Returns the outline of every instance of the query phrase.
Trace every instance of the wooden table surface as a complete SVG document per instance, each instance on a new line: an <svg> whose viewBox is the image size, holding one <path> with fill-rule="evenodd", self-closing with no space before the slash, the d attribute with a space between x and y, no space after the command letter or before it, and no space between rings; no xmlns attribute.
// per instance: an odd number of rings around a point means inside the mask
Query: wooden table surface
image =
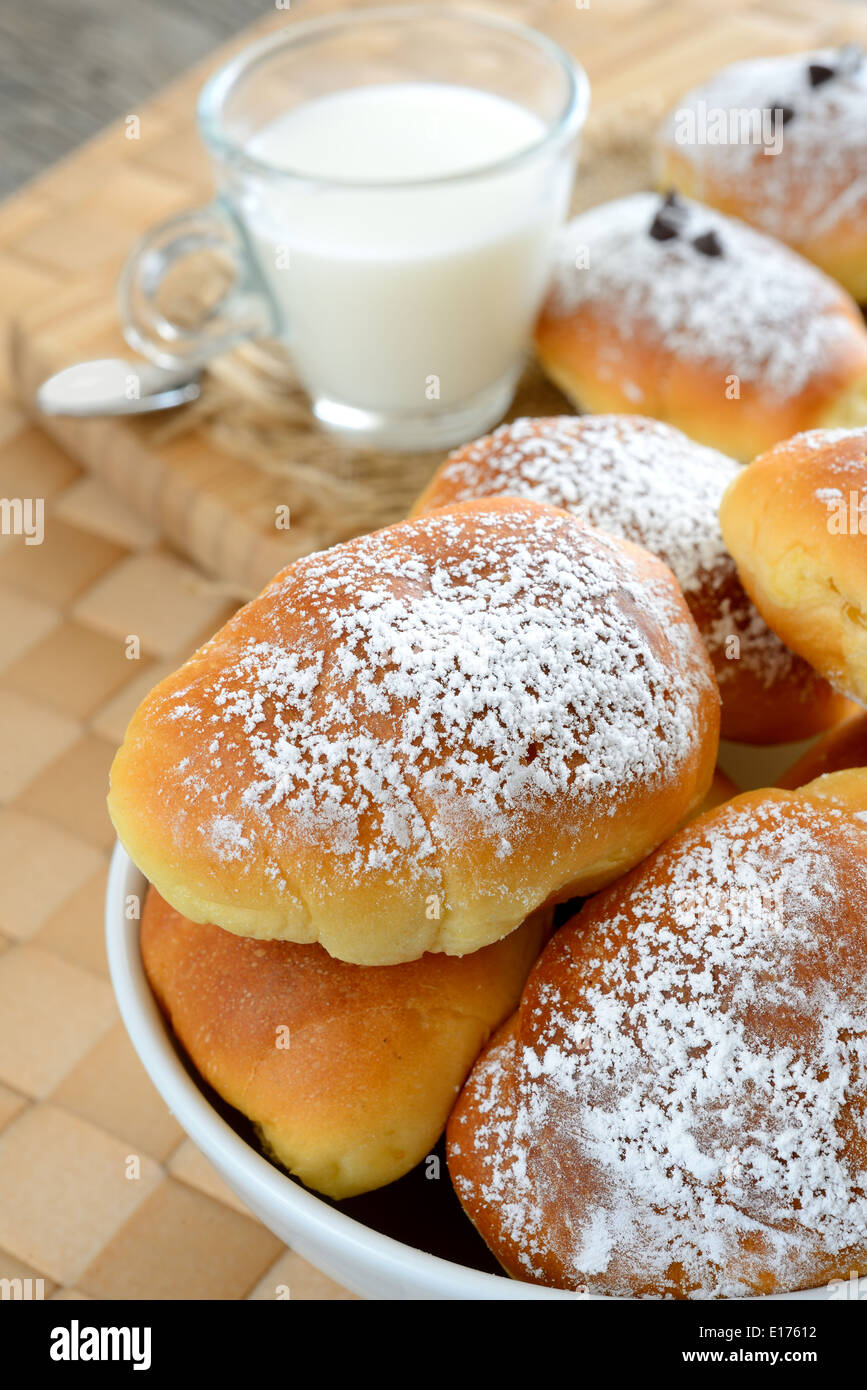
<svg viewBox="0 0 867 1390"><path fill-rule="evenodd" d="M244 27L274 9L268 0L151 0L119 5L117 0L40 0L39 5L17 0L0 0L0 196L6 196L122 115L136 111L143 101Z"/></svg>
<svg viewBox="0 0 867 1390"><path fill-rule="evenodd" d="M349 1296L282 1245L239 1205L172 1118L148 1081L120 1024L107 975L102 936L102 901L112 832L103 806L108 764L130 713L150 684L181 661L231 610L224 591L176 554L130 502L122 502L31 422L12 398L8 364L0 365L0 496L46 499L45 543L31 546L19 535L0 536L0 1278L42 1278L47 1297L270 1299L286 1284L296 1299ZM117 265L134 236L152 221L208 192L190 183L193 99L204 74L195 69L147 108L150 131L146 159L115 127L0 206L0 315L59 306L81 262ZM696 75L737 54L805 47L849 13L849 33L867 40L864 9L798 0L668 0L594 0L582 17L580 54L590 71L597 106L611 110L638 91ZM530 19L575 44L576 9L571 0L495 5L511 15ZM19 36L39 37L63 0L21 9ZM293 0L292 19L330 6ZM139 637L141 656L129 660L127 638ZM6 11L0 12L0 46L10 28ZM138 1177L128 1178L130 1154L139 1158Z"/></svg>

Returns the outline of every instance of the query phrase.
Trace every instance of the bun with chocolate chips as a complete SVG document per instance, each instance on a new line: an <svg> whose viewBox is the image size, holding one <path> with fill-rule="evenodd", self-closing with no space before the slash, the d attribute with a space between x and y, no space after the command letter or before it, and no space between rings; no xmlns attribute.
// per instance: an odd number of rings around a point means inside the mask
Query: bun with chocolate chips
<svg viewBox="0 0 867 1390"><path fill-rule="evenodd" d="M852 427L867 423L867 332L856 305L840 286L788 248L723 213L679 197L639 193L594 208L571 221L557 238L554 279L537 324L535 342L544 369L579 409L595 413L636 412L668 421L695 439L744 461L797 431L820 426Z"/></svg>
<svg viewBox="0 0 867 1390"><path fill-rule="evenodd" d="M727 66L683 97L663 124L656 139L656 168L659 187L675 189L743 220L786 243L839 281L859 303L867 302L867 54L855 43L843 48L752 59ZM722 129L700 129L700 124L722 117Z"/></svg>

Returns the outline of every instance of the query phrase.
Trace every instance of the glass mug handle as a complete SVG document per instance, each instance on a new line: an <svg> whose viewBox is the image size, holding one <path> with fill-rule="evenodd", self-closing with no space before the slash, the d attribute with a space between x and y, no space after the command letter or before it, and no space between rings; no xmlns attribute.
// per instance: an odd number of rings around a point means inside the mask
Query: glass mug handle
<svg viewBox="0 0 867 1390"><path fill-rule="evenodd" d="M219 200L211 204L173 217L152 228L132 249L120 276L119 297L124 334L128 344L158 365L169 368L198 367L242 341L277 333L275 311L252 261L240 225ZM169 272L181 261L204 251L214 252L231 269L231 282L212 301L201 307L196 323L190 323L181 306L171 313L160 306L160 295Z"/></svg>

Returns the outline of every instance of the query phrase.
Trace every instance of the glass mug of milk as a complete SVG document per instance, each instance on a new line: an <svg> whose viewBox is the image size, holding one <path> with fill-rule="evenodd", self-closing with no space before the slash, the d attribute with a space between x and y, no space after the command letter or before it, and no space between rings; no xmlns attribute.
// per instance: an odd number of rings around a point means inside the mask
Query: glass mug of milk
<svg viewBox="0 0 867 1390"><path fill-rule="evenodd" d="M542 33L504 20L439 4L350 11L287 28L246 50L208 81L199 100L199 130L215 167L218 197L212 206L182 215L153 230L133 252L120 283L126 335L131 344L162 366L196 365L249 337L276 337L287 346L320 423L356 442L390 448L437 448L474 438L500 419L510 402L547 277L550 239L566 212L589 91L584 71ZM193 329L164 316L159 291L170 268L202 247L228 255L234 279L221 301Z"/></svg>

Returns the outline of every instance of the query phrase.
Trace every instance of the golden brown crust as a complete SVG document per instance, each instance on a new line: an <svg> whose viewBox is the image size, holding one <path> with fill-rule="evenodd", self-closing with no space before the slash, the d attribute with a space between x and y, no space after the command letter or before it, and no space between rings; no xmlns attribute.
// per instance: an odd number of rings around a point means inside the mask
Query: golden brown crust
<svg viewBox="0 0 867 1390"><path fill-rule="evenodd" d="M152 691L134 716L112 768L110 810L121 839L140 869L184 916L263 938L321 942L332 955L365 964L391 964L434 950L462 955L497 940L542 904L596 889L657 844L704 794L713 771L718 731L718 695L704 650L670 571L645 551L594 532L563 512L532 503L495 498L401 524L291 565L180 669Z"/></svg>
<svg viewBox="0 0 867 1390"><path fill-rule="evenodd" d="M783 442L754 461L728 487L719 510L724 539L737 565L740 579L767 623L793 651L797 652L838 689L863 704L867 696L867 525L859 508L867 490L867 427L858 430L812 431Z"/></svg>
<svg viewBox="0 0 867 1390"><path fill-rule="evenodd" d="M867 769L827 776L796 793L773 790L741 795L693 823L614 885L592 899L550 942L527 981L518 1011L482 1053L448 1122L449 1169L465 1209L508 1272L523 1280L623 1297L738 1297L816 1287L862 1266L867 1256L867 1086L867 920Z"/></svg>
<svg viewBox="0 0 867 1390"><path fill-rule="evenodd" d="M535 342L544 369L579 409L593 413L640 411L673 424L695 439L744 461L797 431L825 425L867 424L867 333L855 303L838 285L785 247L710 208L682 200L671 239L655 240L648 231L663 209L655 195L637 194L591 210L570 223L559 240L555 279L537 323ZM705 255L694 248L711 232L722 254Z"/></svg>
<svg viewBox="0 0 867 1390"><path fill-rule="evenodd" d="M743 589L719 528L718 508L727 483L737 475L740 466L725 455L697 444L665 423L637 415L595 415L519 419L453 452L436 472L411 513L416 516L474 498L497 496L521 497L562 507L595 527L643 546L672 568L713 662L722 700L721 738L763 744L799 741L819 733L851 711L851 705L772 634Z"/></svg>
<svg viewBox="0 0 867 1390"><path fill-rule="evenodd" d="M175 1033L200 1073L226 1101L252 1119L268 1152L311 1187L340 1199L399 1179L436 1144L461 1083L492 1029L514 1008L527 973L547 934L551 914L543 910L504 940L463 959L431 954L404 965L365 968L334 960L318 945L255 941L182 918L151 887L143 911L140 948L149 982Z"/></svg>
<svg viewBox="0 0 867 1390"><path fill-rule="evenodd" d="M843 720L812 745L778 780L777 785L783 788L795 789L826 775L850 769L867 767L867 714L862 712Z"/></svg>

